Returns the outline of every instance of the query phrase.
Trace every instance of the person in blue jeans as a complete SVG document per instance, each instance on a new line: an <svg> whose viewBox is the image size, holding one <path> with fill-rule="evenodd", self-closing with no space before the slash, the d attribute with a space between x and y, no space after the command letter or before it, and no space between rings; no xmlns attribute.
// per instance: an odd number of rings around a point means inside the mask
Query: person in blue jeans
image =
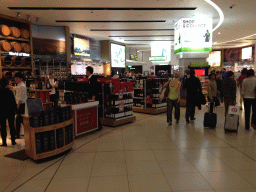
<svg viewBox="0 0 256 192"><path fill-rule="evenodd" d="M172 114L173 106L175 109L175 115L176 123L179 123L180 117L180 94L181 82L179 81L180 77L180 73L178 72L176 72L173 79L167 82L164 87L170 86L169 87L169 93L167 99L167 119L168 125L172 125Z"/></svg>

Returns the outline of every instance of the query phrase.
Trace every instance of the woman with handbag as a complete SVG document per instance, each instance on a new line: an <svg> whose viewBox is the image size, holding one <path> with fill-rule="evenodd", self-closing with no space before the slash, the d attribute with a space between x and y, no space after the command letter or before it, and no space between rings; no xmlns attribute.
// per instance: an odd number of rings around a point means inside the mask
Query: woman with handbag
<svg viewBox="0 0 256 192"><path fill-rule="evenodd" d="M167 95L167 119L168 125L171 125L172 123L172 114L173 106L175 109L175 115L176 123L179 123L180 117L180 94L181 82L179 81L180 77L180 73L178 72L176 72L173 79L167 82L164 86L164 87L168 89L166 89L165 95Z"/></svg>

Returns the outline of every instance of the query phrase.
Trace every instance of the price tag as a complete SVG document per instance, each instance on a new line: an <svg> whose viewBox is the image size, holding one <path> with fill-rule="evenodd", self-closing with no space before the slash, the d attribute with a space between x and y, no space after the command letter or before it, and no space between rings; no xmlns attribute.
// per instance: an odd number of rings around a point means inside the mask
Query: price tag
<svg viewBox="0 0 256 192"><path fill-rule="evenodd" d="M118 99L123 99L123 93L119 93L118 95Z"/></svg>
<svg viewBox="0 0 256 192"><path fill-rule="evenodd" d="M119 112L123 112L124 110L124 102L121 102L119 105Z"/></svg>

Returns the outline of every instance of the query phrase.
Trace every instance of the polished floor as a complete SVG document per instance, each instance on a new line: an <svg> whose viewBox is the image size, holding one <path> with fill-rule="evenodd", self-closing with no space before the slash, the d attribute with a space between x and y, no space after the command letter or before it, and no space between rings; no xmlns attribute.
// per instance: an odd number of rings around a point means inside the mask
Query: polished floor
<svg viewBox="0 0 256 192"><path fill-rule="evenodd" d="M12 191L47 192L59 191L86 192L102 192L106 191L129 192L142 191L169 192L183 192L187 191L194 192L256 192L256 132L251 127L249 131L244 130L244 117L241 112L239 134L225 134L223 127L224 121L224 109L222 105L215 110L218 115L217 129L203 129L203 116L207 109L205 106L201 111L196 110L196 121L186 124L184 116L185 108L181 108L181 119L179 124L167 125L165 113L157 115L135 114L137 118L135 123L127 124L116 128L104 127L102 131L80 137L76 141L72 151L65 156L45 163L37 164L31 160L19 161L4 157L4 155L24 148L24 142L21 138L16 147L9 146L0 148L0 191L8 192Z"/></svg>

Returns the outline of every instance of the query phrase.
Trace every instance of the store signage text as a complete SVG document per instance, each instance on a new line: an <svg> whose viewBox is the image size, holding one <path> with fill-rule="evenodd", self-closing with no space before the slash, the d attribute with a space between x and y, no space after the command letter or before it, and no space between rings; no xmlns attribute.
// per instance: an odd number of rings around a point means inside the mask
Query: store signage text
<svg viewBox="0 0 256 192"><path fill-rule="evenodd" d="M183 18L178 21L175 25L175 40L174 38L175 43L174 52L175 54L185 52L208 52L212 51L212 18Z"/></svg>
<svg viewBox="0 0 256 192"><path fill-rule="evenodd" d="M25 53L13 52L9 52L9 55L14 56L19 56L30 57L30 54Z"/></svg>

